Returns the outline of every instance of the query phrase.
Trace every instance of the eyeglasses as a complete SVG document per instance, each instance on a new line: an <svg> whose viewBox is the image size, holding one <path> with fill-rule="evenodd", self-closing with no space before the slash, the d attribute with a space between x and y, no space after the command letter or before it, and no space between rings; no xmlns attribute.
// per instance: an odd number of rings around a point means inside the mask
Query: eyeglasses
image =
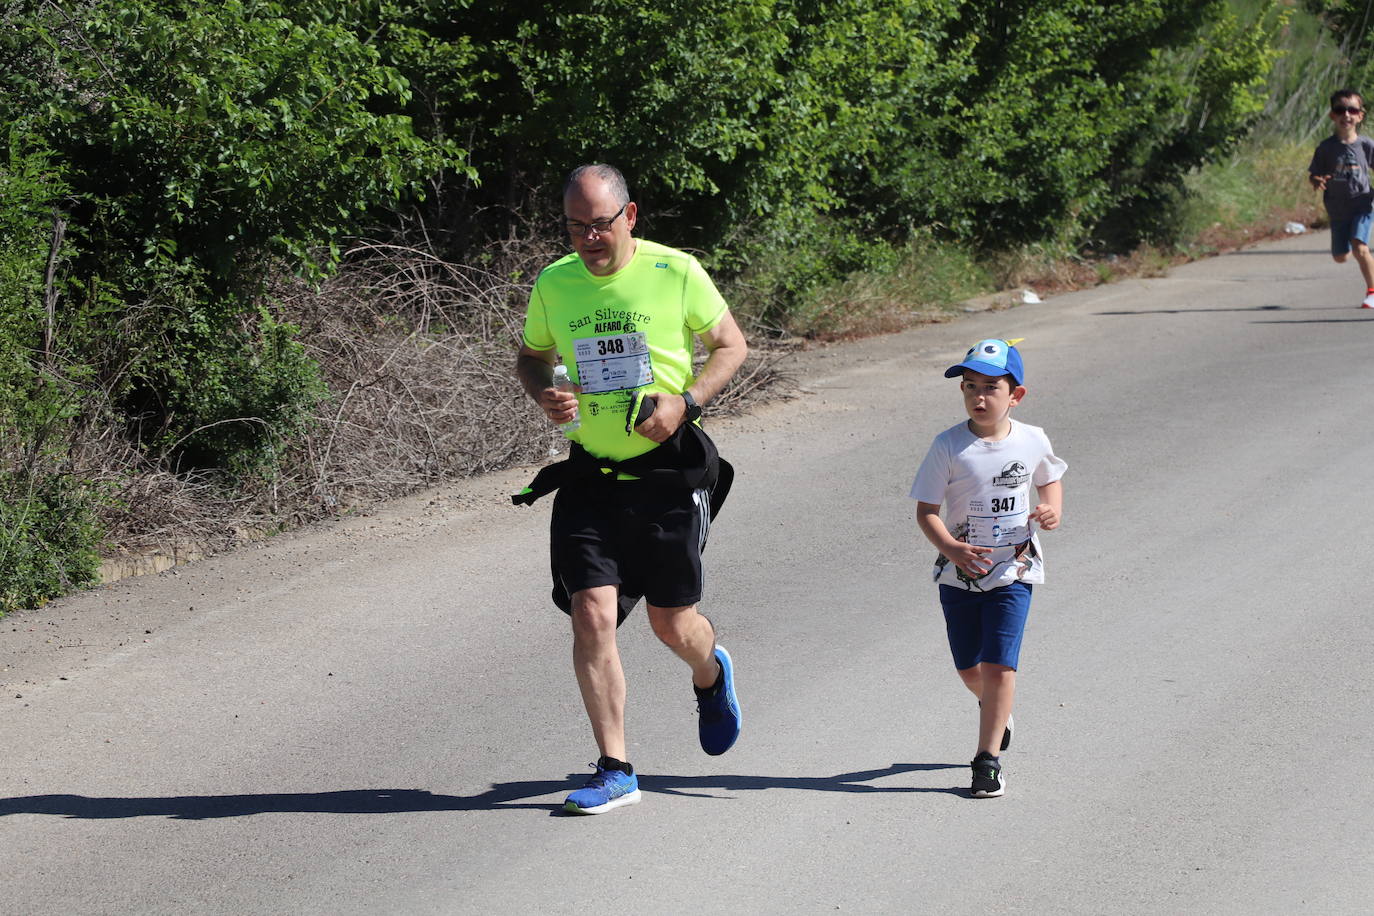
<svg viewBox="0 0 1374 916"><path fill-rule="evenodd" d="M628 205L628 201L616 214L609 218L596 219L587 224L580 221L564 218L563 224L567 232L576 237L586 237L590 231L594 231L599 235L609 232L613 224L625 211Z"/></svg>
<svg viewBox="0 0 1374 916"><path fill-rule="evenodd" d="M1333 106L1331 110L1333 114L1342 114L1355 115L1363 113L1363 109L1358 107L1346 106Z"/></svg>

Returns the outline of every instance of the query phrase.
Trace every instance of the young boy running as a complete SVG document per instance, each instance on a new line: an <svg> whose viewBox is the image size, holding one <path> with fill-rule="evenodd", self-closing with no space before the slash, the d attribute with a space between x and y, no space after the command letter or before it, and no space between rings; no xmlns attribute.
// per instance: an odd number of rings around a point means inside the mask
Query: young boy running
<svg viewBox="0 0 1374 916"><path fill-rule="evenodd" d="M1062 510L1062 476L1068 465L1055 455L1043 430L1011 419L1010 412L1025 396L1023 362L1013 340L988 339L977 342L961 362L946 370L945 378L959 377L968 420L939 433L919 468L910 495L917 500L917 523L939 552L934 569L955 667L964 684L980 702L979 744L972 765L971 795L981 798L1003 796L1005 786L999 754L1012 740L1012 708L1020 647L1034 584L1043 582L1043 561L1035 526L1049 530L1059 527ZM1032 483L1039 503L1030 502Z"/></svg>
<svg viewBox="0 0 1374 916"><path fill-rule="evenodd" d="M1359 136L1358 129L1365 115L1362 96L1353 90L1342 89L1331 95L1329 116L1333 124L1333 135L1317 145L1309 167L1309 181L1314 188L1321 190L1328 216L1332 257L1338 263L1344 263L1352 252L1362 274L1367 289L1360 308L1374 309L1374 257L1369 250L1369 236L1374 217L1374 193L1371 189L1370 169L1374 159L1374 140Z"/></svg>

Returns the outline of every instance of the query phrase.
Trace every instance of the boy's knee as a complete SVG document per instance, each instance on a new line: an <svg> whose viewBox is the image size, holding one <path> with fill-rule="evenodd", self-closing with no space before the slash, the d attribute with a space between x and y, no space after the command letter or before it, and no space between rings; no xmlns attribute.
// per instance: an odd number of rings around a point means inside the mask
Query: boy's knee
<svg viewBox="0 0 1374 916"><path fill-rule="evenodd" d="M1337 263L1344 263L1348 258L1348 253L1344 253L1342 254L1332 254L1333 261Z"/></svg>

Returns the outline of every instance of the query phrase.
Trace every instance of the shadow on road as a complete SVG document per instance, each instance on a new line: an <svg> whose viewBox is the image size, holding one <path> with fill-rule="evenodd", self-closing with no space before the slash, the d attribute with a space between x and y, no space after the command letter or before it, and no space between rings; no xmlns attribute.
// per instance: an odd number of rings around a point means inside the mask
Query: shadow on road
<svg viewBox="0 0 1374 916"><path fill-rule="evenodd" d="M1363 312L1360 317L1308 319L1276 319L1253 322L1257 324L1306 324L1329 323L1364 323L1374 320L1374 312Z"/></svg>
<svg viewBox="0 0 1374 916"><path fill-rule="evenodd" d="M714 797L706 793L692 790L723 789L740 791L776 789L861 793L942 793L967 794L967 788L876 785L866 784L873 780L904 773L950 769L968 769L966 764L894 764L886 768L841 774L831 777L783 777L728 775L685 777L640 774L640 790L689 797Z"/></svg>
<svg viewBox="0 0 1374 916"><path fill-rule="evenodd" d="M112 819L138 817L164 817L186 821L277 813L385 814L439 811L471 811L517 809L549 810L558 803L525 801L578 788L586 774L572 774L565 780L527 781L494 784L490 790L473 796L442 795L416 789L343 790L331 792L152 797L92 797L70 794L35 795L0 799L0 817L18 814L44 814L77 819ZM894 764L889 767L825 777L781 777L734 775L681 776L641 774L641 791L693 797L712 797L706 790L749 790L782 789L840 792L928 792L964 794L963 788L868 785L872 780L904 773L945 769L964 769L966 765L940 764Z"/></svg>
<svg viewBox="0 0 1374 916"><path fill-rule="evenodd" d="M1171 309L1153 309L1106 311L1093 313L1099 316L1123 316L1169 314L1181 314L1221 312L1288 311L1289 307L1281 305L1264 305L1240 308L1193 308Z"/></svg>

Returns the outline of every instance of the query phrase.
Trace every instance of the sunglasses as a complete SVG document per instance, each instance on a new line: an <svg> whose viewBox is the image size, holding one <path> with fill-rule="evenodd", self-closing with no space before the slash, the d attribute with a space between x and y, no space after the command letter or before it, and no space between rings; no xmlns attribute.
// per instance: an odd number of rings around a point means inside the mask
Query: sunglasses
<svg viewBox="0 0 1374 916"><path fill-rule="evenodd" d="M1342 114L1355 115L1363 113L1363 109L1358 107L1346 106L1333 106L1331 112L1338 115Z"/></svg>

